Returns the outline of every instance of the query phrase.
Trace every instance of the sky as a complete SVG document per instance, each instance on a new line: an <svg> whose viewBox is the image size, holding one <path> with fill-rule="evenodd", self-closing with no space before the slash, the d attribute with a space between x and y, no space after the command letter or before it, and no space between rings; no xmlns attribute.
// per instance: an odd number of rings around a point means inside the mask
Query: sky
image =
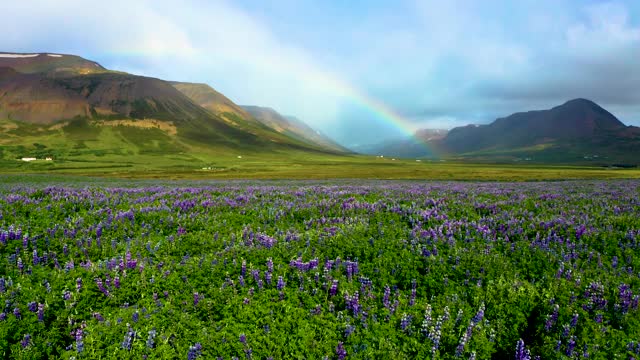
<svg viewBox="0 0 640 360"><path fill-rule="evenodd" d="M487 123L514 112L549 108L579 97L595 101L628 125L640 125L640 1L538 0L394 0L277 0L179 0L26 0L4 2L1 15L4 35L0 36L0 52L51 52L75 54L96 61L110 69L165 79L207 83L239 104L268 106L285 115L293 115L345 145L363 145L409 134L420 128L450 128L471 123Z"/></svg>

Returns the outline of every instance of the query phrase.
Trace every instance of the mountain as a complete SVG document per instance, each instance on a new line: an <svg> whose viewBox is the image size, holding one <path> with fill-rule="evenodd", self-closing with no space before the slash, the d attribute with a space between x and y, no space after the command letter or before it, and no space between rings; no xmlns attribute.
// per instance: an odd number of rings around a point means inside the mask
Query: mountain
<svg viewBox="0 0 640 360"><path fill-rule="evenodd" d="M74 55L40 53L32 54L0 53L0 159L12 159L35 153L54 155L58 158L79 158L108 157L115 163L132 160L132 155L172 156L198 164L204 159L216 154L278 153L307 152L319 154L336 153L334 149L312 144L276 131L262 124L221 94L213 91L216 100L207 103L206 99L212 89L203 85L187 87L159 79L108 70L97 63ZM190 98L200 96L206 108ZM212 108L213 103L222 105Z"/></svg>
<svg viewBox="0 0 640 360"><path fill-rule="evenodd" d="M18 72L25 74L45 74L49 76L63 76L73 74L90 74L108 72L109 71L96 62L91 61L75 55L42 53L28 54L21 54L0 52L0 68L4 67L11 68Z"/></svg>
<svg viewBox="0 0 640 360"><path fill-rule="evenodd" d="M350 151L309 127L303 122L295 118L282 116L273 109L254 106L239 106L225 96L206 84L178 82L172 82L173 86L198 104L234 125L250 131L258 131L266 128L277 133L297 140L310 146L334 152L345 153Z"/></svg>
<svg viewBox="0 0 640 360"><path fill-rule="evenodd" d="M351 151L335 142L327 136L312 128L302 121L292 116L284 116L280 114L272 108L255 106L243 106L241 107L255 119L278 132L311 144L334 150L338 152L349 152Z"/></svg>
<svg viewBox="0 0 640 360"><path fill-rule="evenodd" d="M515 160L529 159L533 161L550 162L578 162L617 163L632 163L637 164L640 160L634 154L640 153L640 128L627 126L610 113L592 101L585 99L574 99L552 109L521 112L499 119L487 125L470 125L453 129L439 143L447 153L470 159Z"/></svg>
<svg viewBox="0 0 640 360"><path fill-rule="evenodd" d="M238 118L252 123L252 117L241 107L236 104L225 96L206 84L198 83L176 82L170 82L174 87L188 97L193 101L208 110L230 122L238 122Z"/></svg>
<svg viewBox="0 0 640 360"><path fill-rule="evenodd" d="M392 139L378 143L354 147L354 150L360 153L372 155L382 155L387 157L410 158L415 158L432 157L437 155L433 150L434 145L444 138L449 131L445 129L421 129L416 131L413 135L396 139Z"/></svg>

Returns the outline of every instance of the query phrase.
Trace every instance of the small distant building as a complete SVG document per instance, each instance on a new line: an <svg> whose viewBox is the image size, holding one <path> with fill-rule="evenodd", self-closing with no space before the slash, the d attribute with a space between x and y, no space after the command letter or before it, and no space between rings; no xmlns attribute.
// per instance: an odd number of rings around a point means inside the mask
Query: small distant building
<svg viewBox="0 0 640 360"><path fill-rule="evenodd" d="M20 159L23 161L28 162L37 160L36 158L32 157L24 157Z"/></svg>
<svg viewBox="0 0 640 360"><path fill-rule="evenodd" d="M50 157L46 157L45 160L46 161L52 161L54 160Z"/></svg>

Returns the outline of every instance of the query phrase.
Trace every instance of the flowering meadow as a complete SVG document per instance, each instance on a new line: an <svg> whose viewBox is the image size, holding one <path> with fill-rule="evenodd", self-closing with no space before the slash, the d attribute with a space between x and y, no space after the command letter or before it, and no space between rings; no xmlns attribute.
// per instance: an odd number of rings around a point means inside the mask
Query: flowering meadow
<svg viewBox="0 0 640 360"><path fill-rule="evenodd" d="M58 358L179 359L485 359L489 358L522 359L640 359L640 181L515 183L403 182L321 183L293 182L164 183L119 185L10 185L0 189L0 357L26 359Z"/></svg>

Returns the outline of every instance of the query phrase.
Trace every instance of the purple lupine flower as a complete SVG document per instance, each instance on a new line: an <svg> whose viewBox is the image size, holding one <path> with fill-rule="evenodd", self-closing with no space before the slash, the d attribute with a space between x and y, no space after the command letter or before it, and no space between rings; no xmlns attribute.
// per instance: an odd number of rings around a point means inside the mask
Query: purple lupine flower
<svg viewBox="0 0 640 360"><path fill-rule="evenodd" d="M442 330L443 321L443 317L439 316L436 322L436 325L429 330L428 337L432 342L433 344L431 350L433 355L436 353L439 347L440 341L442 335L441 328Z"/></svg>
<svg viewBox="0 0 640 360"><path fill-rule="evenodd" d="M5 281L4 277L0 277L0 294L5 292L6 290L6 279Z"/></svg>
<svg viewBox="0 0 640 360"><path fill-rule="evenodd" d="M383 302L384 307L388 309L390 306L390 298L391 290L389 286L387 284L384 289Z"/></svg>
<svg viewBox="0 0 640 360"><path fill-rule="evenodd" d="M75 345L77 353L82 353L84 349L83 335L83 331L80 327L79 329L76 329L74 334L73 334L75 338Z"/></svg>
<svg viewBox="0 0 640 360"><path fill-rule="evenodd" d="M66 300L70 300L71 298L71 293L67 290L66 289L63 293L63 298L66 302Z"/></svg>
<svg viewBox="0 0 640 360"><path fill-rule="evenodd" d="M13 311L13 314L17 319L21 319L22 318L20 310L18 307L15 307Z"/></svg>
<svg viewBox="0 0 640 360"><path fill-rule="evenodd" d="M570 357L572 356L576 345L575 336L571 336L568 343L567 344L566 355Z"/></svg>
<svg viewBox="0 0 640 360"><path fill-rule="evenodd" d="M628 313L632 308L637 308L638 304L638 298L637 296L634 298L632 291L629 285L623 283L618 286L619 298L619 302L616 306L616 308L620 309L624 314Z"/></svg>
<svg viewBox="0 0 640 360"><path fill-rule="evenodd" d="M29 302L27 306L29 311L32 312L36 312L38 307L36 302Z"/></svg>
<svg viewBox="0 0 640 360"><path fill-rule="evenodd" d="M516 349L515 358L517 360L531 360L531 358L530 353L528 349L526 349L523 339L519 339L516 345Z"/></svg>
<svg viewBox="0 0 640 360"><path fill-rule="evenodd" d="M273 272L273 263L272 258L268 258L266 263L268 272L271 273Z"/></svg>
<svg viewBox="0 0 640 360"><path fill-rule="evenodd" d="M73 260L68 260L70 261L66 262L64 268L65 272L69 272L71 270L75 268L75 265Z"/></svg>
<svg viewBox="0 0 640 360"><path fill-rule="evenodd" d="M37 249L34 249L33 252L33 265L38 265L40 261L40 257L38 255Z"/></svg>
<svg viewBox="0 0 640 360"><path fill-rule="evenodd" d="M579 314L575 313L574 313L571 320L570 324L572 328L575 328L578 322Z"/></svg>
<svg viewBox="0 0 640 360"><path fill-rule="evenodd" d="M247 342L246 335L243 333L241 333L239 337L239 339L240 343L244 344L245 346Z"/></svg>
<svg viewBox="0 0 640 360"><path fill-rule="evenodd" d="M28 347L32 344L31 337L31 335L29 334L25 334L23 338L20 343L23 349L27 348Z"/></svg>
<svg viewBox="0 0 640 360"><path fill-rule="evenodd" d="M265 280L268 285L271 285L272 280L272 276L271 272L266 272L265 275Z"/></svg>
<svg viewBox="0 0 640 360"><path fill-rule="evenodd" d="M155 346L155 338L157 334L155 328L148 332L148 338L146 344L148 348L153 349Z"/></svg>
<svg viewBox="0 0 640 360"><path fill-rule="evenodd" d="M243 259L242 261L241 268L241 276L245 277L246 275L246 271L247 269L246 264L246 260Z"/></svg>
<svg viewBox="0 0 640 360"><path fill-rule="evenodd" d="M545 330L548 332L557 321L559 313L559 306L558 304L554 304L554 308L552 314L548 315L547 316L545 323Z"/></svg>
<svg viewBox="0 0 640 360"><path fill-rule="evenodd" d="M603 315L601 313L597 313L599 314L596 314L594 321L597 323L602 323L603 319Z"/></svg>
<svg viewBox="0 0 640 360"><path fill-rule="evenodd" d="M104 287L103 282L101 278L96 278L95 281L98 288L106 297L110 296L110 294L108 290ZM107 277L107 281L109 281L109 277Z"/></svg>
<svg viewBox="0 0 640 360"><path fill-rule="evenodd" d="M311 314L314 315L320 315L322 312L322 308L320 304L318 304L311 310Z"/></svg>
<svg viewBox="0 0 640 360"><path fill-rule="evenodd" d="M20 272L22 273L24 269L24 265L22 261L21 257L18 257L17 262L17 266Z"/></svg>
<svg viewBox="0 0 640 360"><path fill-rule="evenodd" d="M92 314L95 319L100 322L104 322L104 318L103 317L99 312L95 312Z"/></svg>
<svg viewBox="0 0 640 360"><path fill-rule="evenodd" d="M281 291L282 290L283 290L286 285L286 282L284 281L282 276L279 276L278 278L277 285L277 289Z"/></svg>
<svg viewBox="0 0 640 360"><path fill-rule="evenodd" d="M345 338L349 337L355 330L355 326L349 324L347 325L346 325L344 333Z"/></svg>
<svg viewBox="0 0 640 360"><path fill-rule="evenodd" d="M260 270L254 269L252 269L251 272L253 278L256 283L260 280Z"/></svg>
<svg viewBox="0 0 640 360"><path fill-rule="evenodd" d="M200 300L200 297L198 292L194 292L193 295L193 305L196 306L197 306Z"/></svg>
<svg viewBox="0 0 640 360"><path fill-rule="evenodd" d="M127 331L125 334L123 342L121 344L121 348L125 350L130 351L132 347L132 343L136 336L136 332L133 330L129 324L127 324Z"/></svg>
<svg viewBox="0 0 640 360"><path fill-rule="evenodd" d="M5 321L7 317L7 314L4 312L0 312L0 321Z"/></svg>
<svg viewBox="0 0 640 360"><path fill-rule="evenodd" d="M337 358L341 360L346 358L347 354L342 342L339 342L336 348L336 354Z"/></svg>
<svg viewBox="0 0 640 360"><path fill-rule="evenodd" d="M82 287L82 278L77 278L76 281L76 291L79 292L81 291Z"/></svg>
<svg viewBox="0 0 640 360"><path fill-rule="evenodd" d="M135 324L136 323L139 321L139 312L136 310L132 315L132 320Z"/></svg>
<svg viewBox="0 0 640 360"><path fill-rule="evenodd" d="M411 315L403 314L401 319L400 326L401 330L406 331L408 330L411 324L412 318L412 316Z"/></svg>
<svg viewBox="0 0 640 360"><path fill-rule="evenodd" d="M329 294L330 296L334 296L337 294L338 288L338 280L334 280L333 279L332 284L329 290Z"/></svg>
<svg viewBox="0 0 640 360"><path fill-rule="evenodd" d="M40 322L43 322L44 320L44 311L45 305L40 303L38 305L37 313L37 317Z"/></svg>
<svg viewBox="0 0 640 360"><path fill-rule="evenodd" d="M455 357L461 357L464 352L465 347L470 338L472 328L468 328L463 334L457 347L456 348Z"/></svg>
<svg viewBox="0 0 640 360"><path fill-rule="evenodd" d="M188 360L194 360L200 356L201 356L202 352L202 345L199 343L194 344L194 345L189 347L189 350L187 356Z"/></svg>
<svg viewBox="0 0 640 360"><path fill-rule="evenodd" d="M423 321L421 325L421 331L425 336L428 334L432 319L432 308L430 304L426 305L425 313Z"/></svg>

